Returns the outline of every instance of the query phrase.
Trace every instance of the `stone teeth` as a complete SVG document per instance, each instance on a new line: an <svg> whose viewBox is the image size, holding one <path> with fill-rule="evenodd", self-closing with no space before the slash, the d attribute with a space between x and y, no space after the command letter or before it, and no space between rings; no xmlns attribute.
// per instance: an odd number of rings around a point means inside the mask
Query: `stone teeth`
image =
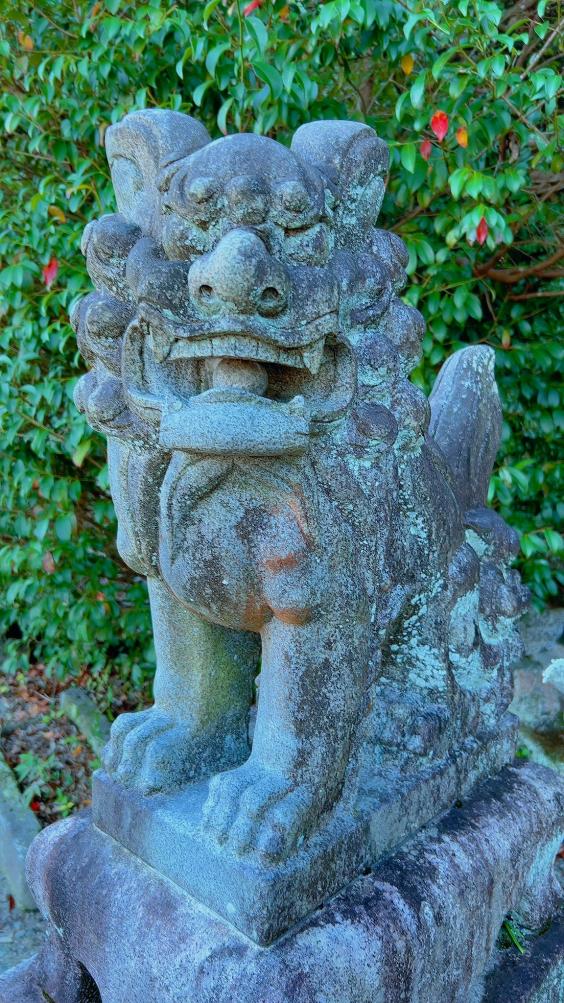
<svg viewBox="0 0 564 1003"><path fill-rule="evenodd" d="M152 331L152 344L154 357L157 362L164 362L168 357L172 348L173 340L168 336L158 332Z"/></svg>
<svg viewBox="0 0 564 1003"><path fill-rule="evenodd" d="M324 341L322 339L314 345L302 350L301 353L304 364L309 371L314 375L318 372L323 357L324 347Z"/></svg>

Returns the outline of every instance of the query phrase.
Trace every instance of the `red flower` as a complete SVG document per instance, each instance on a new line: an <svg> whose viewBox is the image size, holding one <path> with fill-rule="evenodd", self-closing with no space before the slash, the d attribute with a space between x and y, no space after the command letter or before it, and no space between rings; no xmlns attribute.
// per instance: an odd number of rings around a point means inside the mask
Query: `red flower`
<svg viewBox="0 0 564 1003"><path fill-rule="evenodd" d="M36 799L35 799L30 802L29 806L32 811L36 813L40 812L41 805L40 801Z"/></svg>
<svg viewBox="0 0 564 1003"><path fill-rule="evenodd" d="M449 120L447 114L442 111L436 111L431 118L431 128L440 143L444 138L448 132Z"/></svg>
<svg viewBox="0 0 564 1003"><path fill-rule="evenodd" d="M249 16L252 12L260 7L265 0L250 0L252 1L243 8L243 14L245 17Z"/></svg>
<svg viewBox="0 0 564 1003"><path fill-rule="evenodd" d="M47 288L49 288L55 280L57 276L59 268L59 264L56 258L52 257L47 265L43 267L42 272L43 279Z"/></svg>
<svg viewBox="0 0 564 1003"><path fill-rule="evenodd" d="M477 227L476 234L477 240L480 245L483 245L487 238L489 230L488 225L484 217L482 217Z"/></svg>
<svg viewBox="0 0 564 1003"><path fill-rule="evenodd" d="M432 149L432 145L430 139L424 139L421 143L419 151L422 158L426 161L428 161L431 155Z"/></svg>

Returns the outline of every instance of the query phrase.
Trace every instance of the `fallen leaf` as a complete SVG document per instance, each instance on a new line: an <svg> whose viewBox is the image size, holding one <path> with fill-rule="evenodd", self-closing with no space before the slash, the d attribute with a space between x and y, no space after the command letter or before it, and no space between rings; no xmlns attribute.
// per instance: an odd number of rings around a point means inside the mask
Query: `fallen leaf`
<svg viewBox="0 0 564 1003"><path fill-rule="evenodd" d="M431 155L432 149L432 145L430 139L424 139L421 143L419 150L420 154L425 161L428 161Z"/></svg>
<svg viewBox="0 0 564 1003"><path fill-rule="evenodd" d="M432 131L440 142L444 139L448 131L449 121L447 114L443 111L438 111L433 114L430 122Z"/></svg>
<svg viewBox="0 0 564 1003"><path fill-rule="evenodd" d="M464 148L467 148L468 144L468 130L464 127L460 127L456 132L456 139L459 145Z"/></svg>
<svg viewBox="0 0 564 1003"><path fill-rule="evenodd" d="M489 230L488 225L484 217L482 217L477 227L476 232L476 237L479 244L482 245L484 244L487 238Z"/></svg>
<svg viewBox="0 0 564 1003"><path fill-rule="evenodd" d="M406 54L401 58L400 63L402 69L408 77L413 71L414 67L414 57L410 54Z"/></svg>
<svg viewBox="0 0 564 1003"><path fill-rule="evenodd" d="M14 910L16 906L16 903L14 898L12 894L8 894L7 898L9 911L10 912Z"/></svg>
<svg viewBox="0 0 564 1003"><path fill-rule="evenodd" d="M46 287L49 288L55 280L57 276L59 268L59 264L56 258L52 257L46 266L43 267L42 274Z"/></svg>

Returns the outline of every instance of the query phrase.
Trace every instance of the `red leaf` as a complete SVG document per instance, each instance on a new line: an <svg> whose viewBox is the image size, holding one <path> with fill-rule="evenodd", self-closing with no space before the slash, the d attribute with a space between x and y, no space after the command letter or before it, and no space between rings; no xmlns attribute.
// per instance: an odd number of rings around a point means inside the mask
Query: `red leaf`
<svg viewBox="0 0 564 1003"><path fill-rule="evenodd" d="M482 217L477 227L476 233L476 237L479 244L482 245L484 244L487 238L489 230L488 225L484 217Z"/></svg>
<svg viewBox="0 0 564 1003"><path fill-rule="evenodd" d="M447 114L442 111L436 111L431 118L431 128L440 143L444 138L448 132L449 120Z"/></svg>
<svg viewBox="0 0 564 1003"><path fill-rule="evenodd" d="M32 811L36 813L38 813L39 812L41 808L41 804L39 800L35 799L30 802L29 806Z"/></svg>
<svg viewBox="0 0 564 1003"><path fill-rule="evenodd" d="M425 161L428 161L431 155L432 149L432 145L430 139L424 139L421 143L419 152L422 157Z"/></svg>
<svg viewBox="0 0 564 1003"><path fill-rule="evenodd" d="M47 265L43 267L42 272L43 279L47 288L49 288L55 280L57 276L59 268L59 264L56 258L52 257Z"/></svg>
<svg viewBox="0 0 564 1003"><path fill-rule="evenodd" d="M260 7L265 0L250 0L252 1L243 8L243 14L245 17L249 16L252 12Z"/></svg>
<svg viewBox="0 0 564 1003"><path fill-rule="evenodd" d="M7 897L9 912L13 911L15 909L16 903L14 897L10 894L9 893Z"/></svg>

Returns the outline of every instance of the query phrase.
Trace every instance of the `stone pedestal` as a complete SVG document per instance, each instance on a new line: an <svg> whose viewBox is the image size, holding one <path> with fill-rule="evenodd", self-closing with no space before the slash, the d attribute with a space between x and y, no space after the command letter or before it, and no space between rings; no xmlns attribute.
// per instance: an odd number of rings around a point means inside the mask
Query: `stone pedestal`
<svg viewBox="0 0 564 1003"><path fill-rule="evenodd" d="M547 769L528 764L505 767L495 780L481 783L471 796L371 870L353 880L347 888L267 948L261 948L93 825L88 813L51 827L38 838L29 858L29 883L54 933L41 955L0 978L0 1003L85 1003L296 1003L398 1003L404 1001L483 1003L558 1003L562 998L562 943L556 918L546 930L546 919L556 913L559 889L554 872L564 809L563 783ZM540 936L527 939L526 954L495 949L500 927L509 911Z"/></svg>

